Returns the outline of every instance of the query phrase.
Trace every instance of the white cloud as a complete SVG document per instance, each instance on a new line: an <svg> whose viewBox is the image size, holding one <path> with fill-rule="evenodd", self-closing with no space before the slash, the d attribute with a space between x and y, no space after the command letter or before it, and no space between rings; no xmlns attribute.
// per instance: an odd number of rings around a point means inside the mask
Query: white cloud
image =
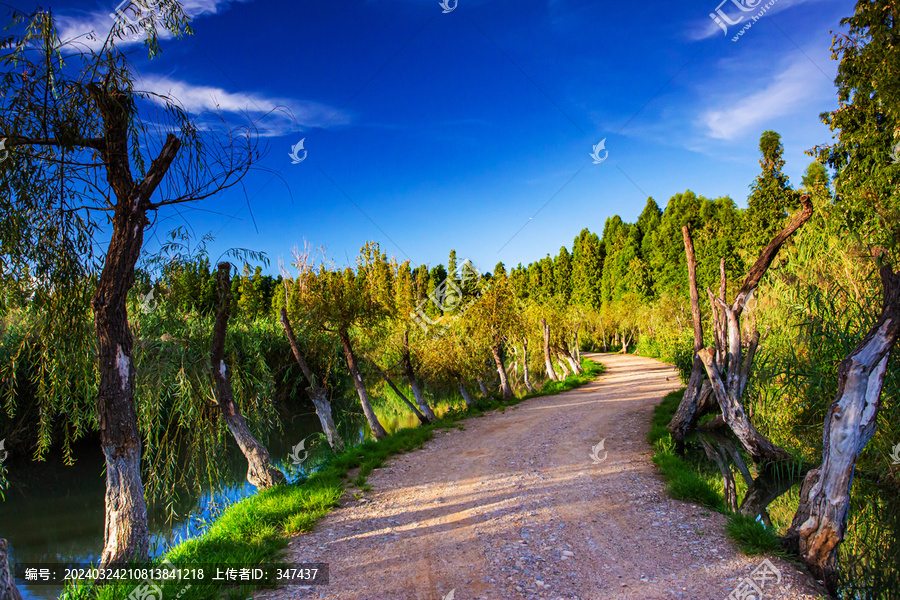
<svg viewBox="0 0 900 600"><path fill-rule="evenodd" d="M206 113L222 113L224 117L239 115L253 120L262 136L271 137L289 134L304 129L347 124L350 120L348 115L333 108L317 102L270 97L258 93L232 92L218 87L194 84L157 75L144 75L136 85L137 89L173 99L186 111L196 116ZM161 104L163 99L156 99Z"/></svg>
<svg viewBox="0 0 900 600"><path fill-rule="evenodd" d="M688 34L688 38L695 41L717 36L725 37L732 36L744 25L750 20L750 16L756 16L768 1L764 0L718 0L705 0L709 2L709 13L713 15L719 7L733 22L741 18L737 25L728 25L729 31L724 34L722 29L708 14L703 21L697 21ZM775 0L774 4L765 12L762 18L776 14L797 5L813 2L818 2L822 0ZM745 12L736 7L739 3L746 8L752 4L753 10Z"/></svg>
<svg viewBox="0 0 900 600"><path fill-rule="evenodd" d="M92 11L88 12L83 11L69 14L60 14L57 18L60 39L65 42L77 39L77 43L95 50L101 47L116 23L116 11L123 11L130 17L134 16L142 5L145 14L149 14L149 9L159 5L162 0L140 0L140 4L123 0L109 0L109 10ZM250 1L251 0L181 0L182 11L192 20L205 15L213 15L227 10L232 3ZM116 41L118 46L143 43L144 37L126 35ZM161 40L172 38L171 32L160 28L157 33Z"/></svg>
<svg viewBox="0 0 900 600"><path fill-rule="evenodd" d="M701 122L707 129L707 137L730 140L751 129L758 129L763 123L785 115L795 114L801 111L807 111L812 100L826 95L833 96L833 85L829 77L823 74L806 56L800 55L784 69L769 80L763 89L738 96L732 96L721 101L719 107L708 109L701 117Z"/></svg>

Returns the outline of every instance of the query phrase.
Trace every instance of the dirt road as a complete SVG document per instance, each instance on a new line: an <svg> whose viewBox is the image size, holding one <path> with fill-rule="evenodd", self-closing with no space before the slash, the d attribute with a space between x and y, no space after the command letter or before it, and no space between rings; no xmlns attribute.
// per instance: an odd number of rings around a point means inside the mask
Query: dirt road
<svg viewBox="0 0 900 600"><path fill-rule="evenodd" d="M645 440L652 410L664 394L681 386L672 367L636 356L598 355L593 358L607 365L607 373L592 383L561 395L529 400L513 408L462 422L467 430L440 432L423 449L395 458L368 477L373 490L359 500L347 495L341 507L324 519L312 533L294 537L287 552L290 561L330 563L330 585L303 589L293 586L259 592L255 600L304 597L350 600L684 599L725 600L765 557L744 557L724 535L725 516L667 497ZM815 598L808 577L783 560L771 558L782 578L764 581L764 598ZM604 449L591 459L592 447L603 441Z"/></svg>

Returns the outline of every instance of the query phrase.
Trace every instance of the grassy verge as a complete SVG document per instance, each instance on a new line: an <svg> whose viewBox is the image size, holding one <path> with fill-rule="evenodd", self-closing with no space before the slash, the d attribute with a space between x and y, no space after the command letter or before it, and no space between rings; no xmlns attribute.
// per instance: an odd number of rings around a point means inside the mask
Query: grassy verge
<svg viewBox="0 0 900 600"><path fill-rule="evenodd" d="M327 461L322 468L298 484L278 486L261 492L229 507L203 535L183 542L168 552L157 564L167 560L174 566L219 565L233 565L243 567L277 564L279 553L286 546L291 535L308 531L335 506L345 490L348 481L363 490L367 489L366 478L374 469L382 466L388 457L419 448L432 437L435 429L464 428L458 421L496 409L502 410L530 398L557 394L583 385L604 372L605 366L583 358L584 373L559 382L549 382L536 392L504 402L496 398L483 398L467 409L452 409L437 423L402 429L380 441L369 441L353 447ZM240 600L248 597L257 586L216 583L193 584L185 590L185 582L155 582L161 591L157 599L193 600L226 598ZM139 582L117 585L107 585L100 588L87 584L68 587L63 597L69 600L126 600ZM349 481L349 471L359 468L358 475Z"/></svg>
<svg viewBox="0 0 900 600"><path fill-rule="evenodd" d="M737 543L742 552L748 555L757 555L763 553L780 554L780 543L774 531L755 519L731 512L726 506L720 474L714 465L701 453L687 448L683 458L674 453L674 442L666 426L671 421L683 396L684 390L668 393L659 405L655 407L647 439L654 449L653 461L667 480L667 491L672 498L699 504L728 516L726 534ZM743 480L738 477L739 493L746 489Z"/></svg>

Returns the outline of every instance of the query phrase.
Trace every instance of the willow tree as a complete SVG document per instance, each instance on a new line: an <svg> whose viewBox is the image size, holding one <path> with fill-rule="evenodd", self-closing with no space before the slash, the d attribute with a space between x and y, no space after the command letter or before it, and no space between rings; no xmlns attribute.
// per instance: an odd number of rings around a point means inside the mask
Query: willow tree
<svg viewBox="0 0 900 600"><path fill-rule="evenodd" d="M367 277L364 268L358 272L348 267L340 271L327 269L323 263L316 272L309 264L298 263L294 266L301 270L303 285L294 301L302 312L302 316L308 324L325 332L336 335L341 344L350 376L369 426L376 439L382 439L388 435L378 419L371 404L362 372L359 358L354 350L353 333L355 329L365 327L376 322L384 316L385 310L380 291L374 286L372 277Z"/></svg>
<svg viewBox="0 0 900 600"><path fill-rule="evenodd" d="M0 93L0 136L9 155L0 166L4 268L33 267L38 296L64 298L66 289L76 289L88 274L97 276L90 303L94 318L99 379L96 413L106 466L105 542L100 563L107 565L148 558L149 545L146 504L140 470L142 445L134 399L136 373L126 302L150 220L167 207L205 199L240 181L255 157L253 136L197 126L174 99L135 90L136 72L115 44L121 29L113 32L99 51L83 50L83 44L60 41L52 13L41 10L31 14L14 12L9 35L2 44L3 84ZM148 23L147 42L151 56L159 51L156 23L178 36L191 31L176 0L159 0L155 19ZM52 398L37 398L51 411L79 421L72 429L84 431L89 416L60 410ZM109 240L105 252L96 255L93 244L99 236ZM42 423L54 421L48 414Z"/></svg>
<svg viewBox="0 0 900 600"><path fill-rule="evenodd" d="M483 291L481 296L464 314L463 319L474 335L475 342L488 347L499 377L502 395L505 400L512 400L513 394L504 362L503 351L509 337L517 333L523 327L508 277L503 272L497 272L490 280Z"/></svg>

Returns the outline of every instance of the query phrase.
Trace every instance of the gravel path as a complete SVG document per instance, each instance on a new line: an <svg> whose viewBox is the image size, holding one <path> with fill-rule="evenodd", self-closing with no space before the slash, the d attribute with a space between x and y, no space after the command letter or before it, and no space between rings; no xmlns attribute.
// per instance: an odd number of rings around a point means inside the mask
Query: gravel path
<svg viewBox="0 0 900 600"><path fill-rule="evenodd" d="M329 563L331 584L304 589L294 585L256 593L254 599L321 598L347 600L560 600L645 600L668 599L726 600L765 558L743 556L724 534L725 516L668 498L646 442L652 410L664 394L681 386L672 366L641 357L605 354L592 357L606 365L608 372L594 382L561 395L529 400L509 410L463 421L466 430L439 431L423 449L394 458L367 478L373 489L359 500L345 494L340 507L320 522L313 532L293 538L287 551L289 561ZM769 557L782 576L763 582L764 598L803 599L820 598L812 579L784 560ZM600 464L590 458L591 449L605 439Z"/></svg>

